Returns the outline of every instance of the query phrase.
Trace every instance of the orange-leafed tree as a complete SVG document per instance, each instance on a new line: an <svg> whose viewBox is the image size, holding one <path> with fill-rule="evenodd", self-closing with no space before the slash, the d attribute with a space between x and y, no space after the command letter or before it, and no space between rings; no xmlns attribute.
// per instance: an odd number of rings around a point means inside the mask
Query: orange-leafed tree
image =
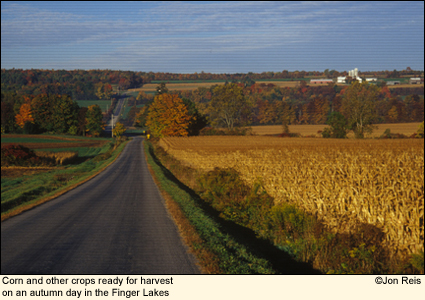
<svg viewBox="0 0 425 300"><path fill-rule="evenodd" d="M315 124L325 124L329 115L330 107L329 101L322 97L317 97L313 100L314 108L314 115L313 119Z"/></svg>
<svg viewBox="0 0 425 300"><path fill-rule="evenodd" d="M194 117L188 113L188 109L183 100L176 94L158 94L155 98L152 104L149 106L148 113L146 120L146 125L154 136L158 137L173 136L187 136L189 132L189 126Z"/></svg>
<svg viewBox="0 0 425 300"><path fill-rule="evenodd" d="M34 118L32 116L31 106L30 103L23 103L20 107L19 115L18 113L15 117L15 118L17 125L21 127L22 128L24 128L26 122L34 122Z"/></svg>

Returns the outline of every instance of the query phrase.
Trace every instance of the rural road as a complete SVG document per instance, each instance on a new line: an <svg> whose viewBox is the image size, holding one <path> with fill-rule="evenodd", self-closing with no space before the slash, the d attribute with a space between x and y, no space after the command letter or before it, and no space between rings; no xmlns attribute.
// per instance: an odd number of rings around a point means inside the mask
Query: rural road
<svg viewBox="0 0 425 300"><path fill-rule="evenodd" d="M1 274L200 274L195 258L187 250L180 239L176 226L169 216L160 195L148 170L142 147L142 138L138 137L128 144L116 162L95 178L58 198L1 223Z"/></svg>
<svg viewBox="0 0 425 300"><path fill-rule="evenodd" d="M112 126L118 122L119 122L122 111L124 104L125 99L124 98L120 98L122 99L119 99L112 117L107 125L105 129L105 131L112 131Z"/></svg>

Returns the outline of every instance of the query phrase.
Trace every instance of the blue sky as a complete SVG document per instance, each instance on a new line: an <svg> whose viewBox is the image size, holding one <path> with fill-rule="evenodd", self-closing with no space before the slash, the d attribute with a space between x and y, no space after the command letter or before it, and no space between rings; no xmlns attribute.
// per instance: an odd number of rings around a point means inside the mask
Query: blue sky
<svg viewBox="0 0 425 300"><path fill-rule="evenodd" d="M357 68L361 71L400 70L410 67L415 70L424 70L424 2L246 2L86 2L1 1L1 68L82 69L103 69L181 73L207 72L216 73L244 73L289 70L322 71L326 69L342 71Z"/></svg>

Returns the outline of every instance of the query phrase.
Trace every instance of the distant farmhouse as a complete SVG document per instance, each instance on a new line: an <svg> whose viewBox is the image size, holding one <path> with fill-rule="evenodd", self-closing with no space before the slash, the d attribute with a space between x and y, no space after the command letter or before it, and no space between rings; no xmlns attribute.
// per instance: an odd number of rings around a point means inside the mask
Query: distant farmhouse
<svg viewBox="0 0 425 300"><path fill-rule="evenodd" d="M346 84L349 78L357 80L360 83L362 83L363 79L359 77L359 73L358 68L354 68L356 69L351 70L348 72L348 76L341 76L337 77L336 83L339 84ZM324 84L331 83L334 81L331 79L311 79L309 84ZM415 78L410 78L409 80L409 84L424 84L424 78L417 77ZM391 86L392 85L400 85L402 81L387 81L386 84ZM378 78L372 77L374 78L366 78L365 80L370 83L373 82L378 82Z"/></svg>
<svg viewBox="0 0 425 300"><path fill-rule="evenodd" d="M409 80L409 84L424 84L424 78L422 78L416 77L418 78L410 78Z"/></svg>
<svg viewBox="0 0 425 300"><path fill-rule="evenodd" d="M354 68L356 69L351 70L348 72L348 76L343 76L337 77L337 83L339 83L343 84L347 83L347 77L349 77L356 80L360 83L362 83L363 79L359 77L359 73L358 68ZM366 82L376 82L379 80L376 78L366 78Z"/></svg>

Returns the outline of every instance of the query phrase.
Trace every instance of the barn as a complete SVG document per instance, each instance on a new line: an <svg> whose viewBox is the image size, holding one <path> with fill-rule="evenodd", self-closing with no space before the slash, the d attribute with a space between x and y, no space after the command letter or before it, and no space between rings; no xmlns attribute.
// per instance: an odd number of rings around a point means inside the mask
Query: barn
<svg viewBox="0 0 425 300"><path fill-rule="evenodd" d="M344 76L339 76L341 77L337 77L337 83L346 83L346 77Z"/></svg>
<svg viewBox="0 0 425 300"><path fill-rule="evenodd" d="M409 84L422 84L424 83L424 79L422 78L416 77L418 78L410 78L409 80Z"/></svg>
<svg viewBox="0 0 425 300"><path fill-rule="evenodd" d="M310 82L310 84L322 84L333 83L333 80L331 79L311 79Z"/></svg>

